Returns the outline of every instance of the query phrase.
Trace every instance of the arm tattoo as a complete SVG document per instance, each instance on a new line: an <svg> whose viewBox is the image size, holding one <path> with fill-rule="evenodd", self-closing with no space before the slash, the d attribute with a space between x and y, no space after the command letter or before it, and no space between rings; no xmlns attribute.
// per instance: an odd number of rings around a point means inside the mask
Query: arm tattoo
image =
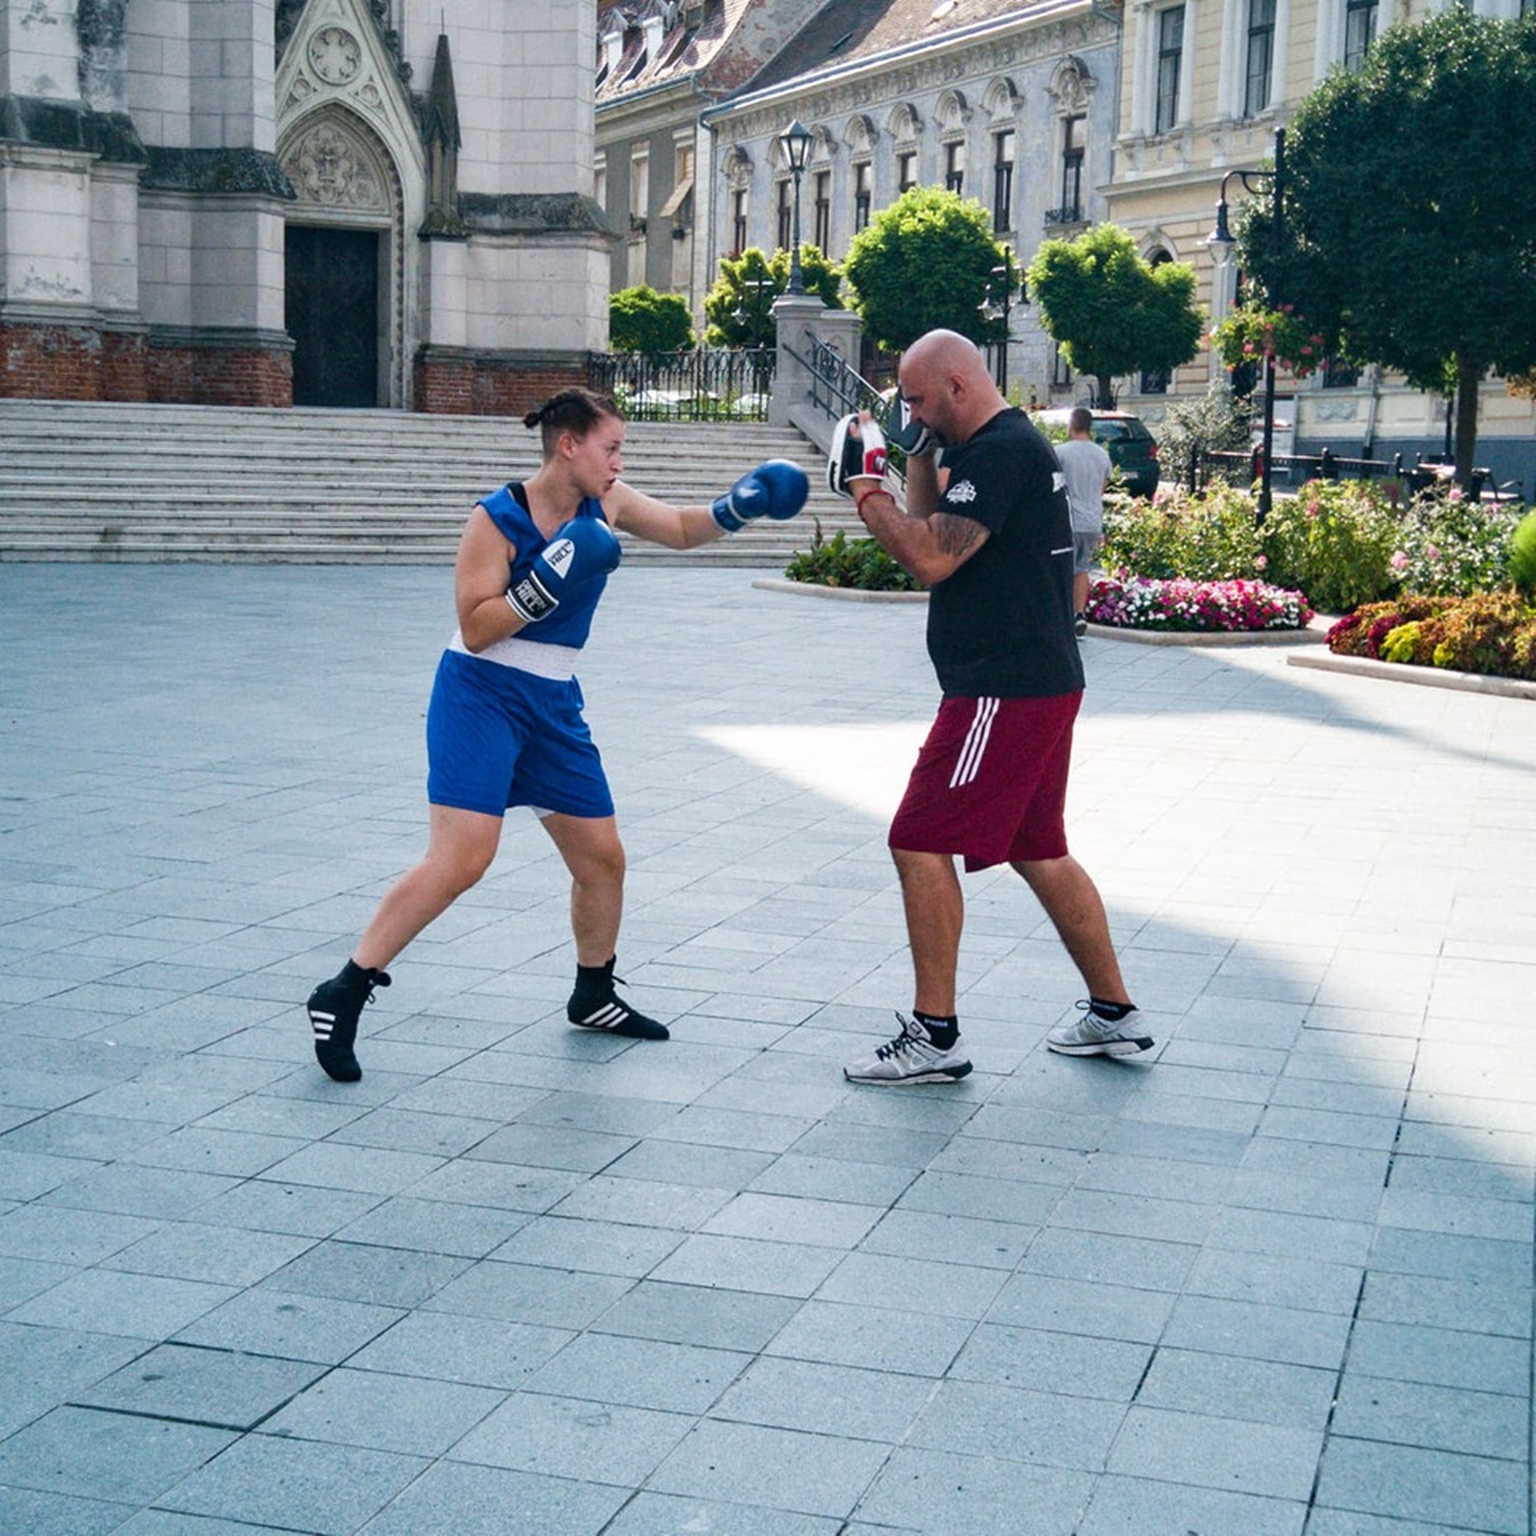
<svg viewBox="0 0 1536 1536"><path fill-rule="evenodd" d="M948 557L965 555L985 532L983 525L968 517L943 513L936 513L929 517L929 526L939 550Z"/></svg>

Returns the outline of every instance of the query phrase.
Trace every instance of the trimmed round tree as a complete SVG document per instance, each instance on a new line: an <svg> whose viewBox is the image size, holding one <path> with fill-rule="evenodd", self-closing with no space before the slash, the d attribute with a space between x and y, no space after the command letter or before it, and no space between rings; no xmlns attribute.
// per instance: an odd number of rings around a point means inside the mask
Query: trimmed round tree
<svg viewBox="0 0 1536 1536"><path fill-rule="evenodd" d="M652 354L689 350L697 344L687 301L679 294L662 293L646 284L615 291L610 298L610 345L614 351Z"/></svg>
<svg viewBox="0 0 1536 1536"><path fill-rule="evenodd" d="M717 279L705 297L706 342L713 346L757 348L776 344L776 323L771 311L774 301L787 289L791 253L779 248L770 257L757 247L749 247L737 257L725 256L720 261ZM802 280L807 293L821 299L829 308L842 309L840 271L816 246L804 244L801 249Z"/></svg>
<svg viewBox="0 0 1536 1536"><path fill-rule="evenodd" d="M1095 405L1107 409L1113 406L1113 378L1142 371L1171 371L1195 357L1204 327L1204 317L1194 298L1196 280L1193 269L1185 263L1164 262L1154 266L1141 257L1130 234L1113 224L1099 224L1075 238L1043 241L1028 269L1029 291L1039 307L1043 325L1074 369L1095 379Z"/></svg>
<svg viewBox="0 0 1536 1536"><path fill-rule="evenodd" d="M936 328L951 329L979 344L1001 340L1001 323L983 316L995 268L1012 260L1009 251L991 233L990 217L980 203L938 187L915 187L876 215L853 241L844 269L867 334L880 348L900 352L925 333Z"/></svg>

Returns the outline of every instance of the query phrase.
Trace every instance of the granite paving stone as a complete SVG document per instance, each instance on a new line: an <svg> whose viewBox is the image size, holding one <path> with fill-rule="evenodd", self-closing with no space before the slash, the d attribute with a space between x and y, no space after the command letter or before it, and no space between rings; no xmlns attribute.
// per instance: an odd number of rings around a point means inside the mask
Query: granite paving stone
<svg viewBox="0 0 1536 1536"><path fill-rule="evenodd" d="M0 565L0 643L5 659L0 809L0 1532L7 1536L427 1536L1530 1536L1536 1043L1526 1017L1536 986L1536 712L1526 700L1290 668L1286 648L1139 646L1089 634L1068 818L1074 852L1095 877L1156 1049L1148 1060L1061 1059L1044 1046L1083 989L1047 918L1007 866L967 875L958 1000L975 1071L961 1083L890 1092L847 1083L841 1064L889 1035L912 990L900 892L884 833L937 697L919 604L834 604L754 588L748 571L698 562L620 571L580 667L629 858L619 969L635 1002L673 1026L665 1044L570 1030L569 876L534 816L509 814L493 869L400 957L361 1023L362 1082L336 1085L315 1067L302 998L345 957L382 893L423 847L421 711L453 613L448 575L434 566ZM81 598L112 625L79 626Z"/></svg>

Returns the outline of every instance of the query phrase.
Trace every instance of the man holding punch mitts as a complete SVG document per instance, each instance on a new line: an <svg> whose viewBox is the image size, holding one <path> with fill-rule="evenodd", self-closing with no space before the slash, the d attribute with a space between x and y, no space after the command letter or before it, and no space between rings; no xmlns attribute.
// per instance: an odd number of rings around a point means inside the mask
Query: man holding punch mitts
<svg viewBox="0 0 1536 1536"><path fill-rule="evenodd" d="M1073 733L1085 679L1072 624L1073 540L1064 483L1054 453L1022 411L1007 405L973 342L942 329L920 337L903 355L893 443L908 455L904 506L884 483L885 445L880 428L866 417L846 417L835 434L827 470L832 490L854 499L860 517L881 546L930 590L927 641L943 698L887 837L900 879L915 976L914 1011L895 1038L844 1068L848 1080L879 1085L953 1082L972 1072L957 1018L957 965L964 909L955 856L971 871L1006 862L1027 882L1052 921L1090 993L1076 1019L1061 1022L1046 1035L1047 1048L1064 1054L1130 1056L1152 1048L1122 979L1102 900L1088 873L1069 855L1063 815Z"/></svg>
<svg viewBox="0 0 1536 1536"><path fill-rule="evenodd" d="M809 491L805 473L790 461L771 460L745 475L709 506L677 507L644 495L620 479L626 424L611 399L571 388L525 417L525 426L542 429L543 464L527 482L512 482L474 505L462 534L454 573L458 628L439 664L427 715L429 846L424 859L390 887L342 971L316 987L306 1003L318 1062L333 1080L352 1083L362 1076L354 1048L359 1016L377 988L391 984L385 968L425 928L483 876L495 855L506 809L526 805L539 817L570 872L577 973L566 1016L572 1025L639 1039L665 1040L667 1028L618 996L613 971L622 910L625 859L606 776L586 721L575 666L608 577L621 561L615 528L670 548L685 550L738 531L757 518L788 519L800 512Z"/></svg>

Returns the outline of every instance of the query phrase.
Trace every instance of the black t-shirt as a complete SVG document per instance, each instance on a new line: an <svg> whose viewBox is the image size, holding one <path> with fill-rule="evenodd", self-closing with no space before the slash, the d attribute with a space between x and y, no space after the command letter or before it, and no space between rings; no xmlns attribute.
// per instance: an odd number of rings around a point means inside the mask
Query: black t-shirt
<svg viewBox="0 0 1536 1536"><path fill-rule="evenodd" d="M965 444L944 449L942 464L949 478L937 510L974 519L989 530L989 538L977 553L930 591L927 645L945 696L1045 697L1082 690L1085 679L1073 626L1073 544L1068 501L1054 451L1022 411L1012 407L996 414Z"/></svg>

